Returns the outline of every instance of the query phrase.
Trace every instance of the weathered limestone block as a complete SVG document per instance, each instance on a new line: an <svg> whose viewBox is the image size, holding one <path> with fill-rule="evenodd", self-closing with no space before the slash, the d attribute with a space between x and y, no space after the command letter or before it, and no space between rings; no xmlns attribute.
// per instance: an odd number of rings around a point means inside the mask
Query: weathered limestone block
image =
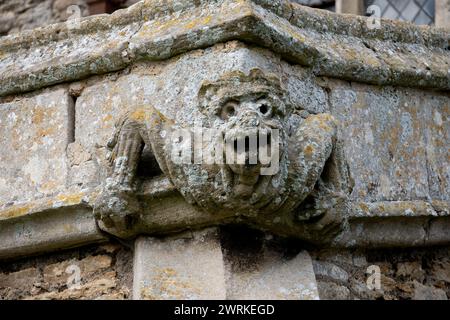
<svg viewBox="0 0 450 320"><path fill-rule="evenodd" d="M410 247L394 250L361 248L357 250L328 249L324 250L310 250L314 265L328 265L326 272L315 273L318 281L319 294L321 299L333 299L373 300L377 299L390 300L402 300L409 299L431 300L442 299L447 300L450 296L450 291L447 284L450 283L449 254L449 247L430 247L414 248ZM380 271L380 287L376 286L374 282L369 282L374 286L368 286L367 281L376 269ZM337 276L337 272L332 270L341 270L338 274L346 273L348 277ZM357 259L365 263L355 263Z"/></svg>
<svg viewBox="0 0 450 320"><path fill-rule="evenodd" d="M376 88L363 85L337 83L330 85L332 89L330 99L332 112L341 122L341 131L346 156L354 182L351 198L370 202L381 201L432 199L441 200L449 200L450 190L450 168L448 160L448 146L446 142L450 140L450 129L448 125L449 106L447 93L442 93L390 87Z"/></svg>
<svg viewBox="0 0 450 320"><path fill-rule="evenodd" d="M241 244L234 239L239 250L232 250L229 245L223 245L224 234L219 234L217 229L208 229L203 231L199 231L161 239L142 237L138 238L135 243L134 280L134 299L271 299L314 300L319 298L312 262L308 253L304 250L293 256L287 257L285 252L279 248L266 248L262 251L258 250L242 253L241 247L252 246L251 241Z"/></svg>
<svg viewBox="0 0 450 320"><path fill-rule="evenodd" d="M246 256L245 261L240 261L239 257L230 258L227 262L226 274L227 296L228 299L244 300L246 299L255 300L318 300L319 298L317 286L311 258L306 251L301 252L293 258L285 258L275 251L271 250L266 250L262 253L255 254L253 257Z"/></svg>
<svg viewBox="0 0 450 320"><path fill-rule="evenodd" d="M135 245L133 298L146 300L165 299L226 299L226 293L223 258L220 244L217 237L217 232L214 228L171 239L159 240L155 238L141 237L136 240Z"/></svg>
<svg viewBox="0 0 450 320"><path fill-rule="evenodd" d="M30 201L47 196L56 194L66 189L65 188L68 167L65 155L65 151L68 144L70 121L69 115L71 103L67 90L63 88L48 90L0 104L0 133L1 141L0 166L0 208L4 208L8 205Z"/></svg>
<svg viewBox="0 0 450 320"><path fill-rule="evenodd" d="M149 147L158 161L159 166L188 202L222 217L238 214L244 216L278 213L278 217L288 214L311 193L323 167L333 148L336 123L328 113L325 92L313 81L305 70L293 69L267 52L250 50L243 45L231 43L225 47L221 46L187 55L161 66L141 65L130 75L125 75L114 81L108 79L85 88L76 102L77 125L77 138L83 149L97 148L98 160L106 166L106 132L111 132L113 120L123 124L116 129L116 148L112 150L112 174L105 183L111 190L105 190L97 206L103 229L124 236L135 233L142 226L131 226L129 231L122 230L109 221L122 214L131 219L142 210L139 206L130 205L134 201L125 195L128 213L119 206L118 212L108 207L113 199L121 199L120 193L133 188L140 146L144 144ZM192 130L202 124L205 130L218 130L226 134L225 139L240 139L254 131L269 135L271 129L280 129L281 156L274 173L266 176L254 174L255 169L265 169L256 163L254 169L241 172L239 166L199 165L193 162L179 165L172 159L173 150L172 139L177 130ZM207 90L216 92L214 99L239 99L238 95L259 94L268 97L249 102L255 105L265 100L268 107L267 115L250 116L246 113L245 100L236 110L239 119L228 121L217 117L215 109L223 107L205 97ZM164 124L161 128L151 120L153 109ZM122 139L129 125L136 126L136 131ZM119 146L133 143L137 149L129 151ZM238 81L245 92L236 92L233 81ZM262 122L253 129L247 123L252 119ZM123 159L129 159L120 165L125 173L117 173L118 163ZM233 182L233 176L240 179L245 176L247 182ZM204 144L214 145L214 141L204 141ZM246 193L248 200L239 200ZM278 81L282 78L286 79L283 85ZM248 181L253 174L254 183ZM201 170L203 177L197 177ZM147 70L151 66L151 75ZM277 217L266 217L271 220ZM124 87L131 89L123 91Z"/></svg>
<svg viewBox="0 0 450 320"><path fill-rule="evenodd" d="M15 257L26 256L32 254L58 250L98 242L104 241L108 238L98 228L92 214L92 210L83 205L79 207L75 206L50 208L46 208L41 212L28 212L29 208L23 207L18 210L13 207L13 212L20 212L24 214L19 217L0 219L0 259L11 257ZM7 209L5 212L12 211Z"/></svg>

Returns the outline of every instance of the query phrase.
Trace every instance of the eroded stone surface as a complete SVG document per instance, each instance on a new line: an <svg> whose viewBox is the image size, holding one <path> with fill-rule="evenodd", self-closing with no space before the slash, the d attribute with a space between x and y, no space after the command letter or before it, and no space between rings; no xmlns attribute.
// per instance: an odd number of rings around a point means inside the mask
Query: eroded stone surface
<svg viewBox="0 0 450 320"><path fill-rule="evenodd" d="M161 240L143 237L136 240L135 247L134 270L133 299L149 300L172 299L226 299L226 293L223 258L215 229L210 229L204 231L187 234L183 237Z"/></svg>
<svg viewBox="0 0 450 320"><path fill-rule="evenodd" d="M320 299L357 300L375 299L392 300L417 299L424 300L450 299L450 293L449 289L450 277L444 269L448 268L448 247L428 247L426 248L405 248L393 250L379 249L337 250L329 249L318 251L310 251L314 264L329 265L328 271L336 269L344 270L348 277L336 277L334 272L326 272L316 273L318 284ZM380 287L375 287L373 279L369 277L374 274L372 270L380 270ZM356 258L365 263L355 263Z"/></svg>
<svg viewBox="0 0 450 320"><path fill-rule="evenodd" d="M351 199L363 199L369 202L429 199L447 200L450 193L450 172L445 141L450 139L448 120L449 110L448 95L435 92L431 93L406 89L387 87L381 89L357 85L338 84L332 87L330 98L332 112L341 122L341 135L346 142L344 147L351 174L355 184L351 195Z"/></svg>
<svg viewBox="0 0 450 320"><path fill-rule="evenodd" d="M448 83L448 31L387 21L380 30L367 30L364 18L347 17L299 7L285 2L219 0L212 2L170 2L147 1L113 15L93 17L84 21L76 33L61 24L0 39L2 95L18 93L116 70L122 71L26 94L1 98L1 131L7 151L0 156L0 218L4 231L3 254L10 255L17 244L20 254L39 248L54 249L61 241L65 246L103 239L90 216L101 182L108 176L107 143L115 123L125 111L137 112L150 106L160 112L162 116L181 124L195 124L200 112L192 112L199 104L202 83L219 83L227 72L249 75L252 69L260 69L263 74L277 74L296 108L314 115L328 113L339 120L336 144L317 184L333 182L330 194L320 197L320 204L307 197L295 214L285 220L275 214L256 223L243 215L220 216L201 212L201 202L210 189L199 189L193 205L187 205L168 181L154 180L149 176L138 177L140 185L135 192L142 201L141 225L136 232L167 233L214 224L234 222L252 224L282 235L341 246L442 244L449 240L448 223L449 165L447 141L449 137L448 116ZM205 177L204 172L191 170L188 181L197 186ZM58 221L53 232L43 231L44 221ZM303 222L326 212L326 218L309 225ZM22 230L17 238L8 234L18 227ZM319 76L352 80L350 84ZM343 175L336 175L336 167L347 168ZM154 184L155 193L145 191L145 186ZM45 122L39 123L39 112L44 112ZM360 84L354 81L383 85L382 87ZM67 220L63 218L63 211L70 207ZM247 43L225 42L238 38ZM269 50L256 48L248 43L264 46Z"/></svg>
<svg viewBox="0 0 450 320"><path fill-rule="evenodd" d="M302 8L283 0L151 1L142 2L127 10L83 20L76 31L64 23L0 39L0 147L0 259L40 253L105 240L107 236L98 229L92 211L110 172L108 157L120 170L127 156L134 167L128 184L124 199L104 198L119 207L119 223L137 225L124 233L110 228L106 218L100 215L99 227L123 238L150 233L164 238L140 237L135 246L134 298L139 299L310 299L327 298L384 298L447 299L449 285L448 258L421 255L398 260L378 257L372 253L330 252L323 256L315 252L314 263L306 252L286 250L288 243L264 242L242 255L238 248L229 248L221 242L215 229L199 230L213 225L244 224L290 238L298 238L318 244L347 247L447 245L450 239L449 208L450 180L448 152L449 128L449 70L448 31L386 21L380 29L367 30L365 18L343 16ZM224 125L225 99L231 98L233 107L248 112L263 105L282 114L275 122L291 140L283 145L291 154L281 159L281 171L251 200L255 177L243 168L230 168L237 175L231 184L216 169L206 170L201 166L178 166L171 163L166 137L172 129L200 124L233 132L236 127ZM0 298L61 299L122 299L128 297L129 278L131 255L122 256L110 245L87 255L77 254L45 263L28 262L0 269ZM77 265L85 277L77 291L67 287L67 267ZM367 267L379 267L382 287L372 290L367 287ZM267 118L242 116L233 125L259 121L267 126ZM108 155L108 140L119 121L114 150ZM1 18L5 23L0 30L11 28L11 14ZM152 169L134 176L143 163ZM136 160L141 153L151 155L145 162ZM260 101L259 90L274 104ZM135 153L119 152L122 145L131 148ZM187 229L196 229L191 233L167 237Z"/></svg>
<svg viewBox="0 0 450 320"><path fill-rule="evenodd" d="M319 298L316 281L311 259L309 255L305 250L292 258L285 259L274 251L266 250L262 253L258 252L253 257L249 256L246 257L247 263L243 261L239 261L239 256L229 259L232 261L227 261L227 299L245 300L247 299L254 300L318 300ZM234 254L230 252L230 257ZM250 260L255 260L251 263L250 264Z"/></svg>
<svg viewBox="0 0 450 320"><path fill-rule="evenodd" d="M65 151L68 143L69 109L70 105L67 90L62 88L50 90L11 101L0 105L0 133L2 149L0 156L0 207L17 203L23 203L35 199L57 194L65 189L66 178L68 167L65 156Z"/></svg>
<svg viewBox="0 0 450 320"><path fill-rule="evenodd" d="M0 262L0 300L9 299L19 300L23 299L40 300L90 299L121 300L130 298L132 282L132 254L129 249L115 243L109 243L104 245L90 246L79 249L74 249L60 253L48 254L16 261Z"/></svg>

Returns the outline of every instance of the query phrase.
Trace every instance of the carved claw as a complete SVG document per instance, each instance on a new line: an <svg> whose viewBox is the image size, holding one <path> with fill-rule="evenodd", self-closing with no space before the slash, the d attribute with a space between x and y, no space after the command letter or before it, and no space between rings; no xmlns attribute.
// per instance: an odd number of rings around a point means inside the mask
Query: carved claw
<svg viewBox="0 0 450 320"><path fill-rule="evenodd" d="M141 153L144 145L144 141L141 135L141 130L142 124L127 117L130 115L128 113L120 118L116 126L116 129L112 137L108 142L107 146L112 150L108 160L113 168L113 172L111 177L117 185L119 185L131 187L134 180Z"/></svg>
<svg viewBox="0 0 450 320"><path fill-rule="evenodd" d="M345 197L330 197L327 202L327 204L320 209L324 212L320 217L315 223L311 225L311 232L314 233L318 241L322 241L326 239L332 239L341 231L344 226L345 222L345 216L341 213L345 212L347 204Z"/></svg>
<svg viewBox="0 0 450 320"><path fill-rule="evenodd" d="M309 203L303 203L297 210L295 214L295 219L297 219L297 224L301 229L302 234L307 235L308 240L318 243L326 243L332 241L342 230L344 228L346 219L343 213L348 211L347 205L348 201L347 196L331 192L322 189L317 191L311 195L313 201Z"/></svg>
<svg viewBox="0 0 450 320"><path fill-rule="evenodd" d="M120 134L121 134L121 130L125 125L129 117L129 112L123 114L116 123L115 125L115 129L111 138L108 140L107 145L108 148L111 152L109 156L108 155L108 160L109 160L111 165L112 165L117 156L117 149L115 148L118 143Z"/></svg>
<svg viewBox="0 0 450 320"><path fill-rule="evenodd" d="M139 159L143 146L143 142L138 131L131 128L124 127L121 132L118 141L114 148L113 153L114 158L113 163L113 170L112 179L119 185L131 187L134 181Z"/></svg>
<svg viewBox="0 0 450 320"><path fill-rule="evenodd" d="M112 137L108 142L107 146L111 149L111 153L108 158L112 167L112 172L94 206L94 214L99 223L100 228L112 234L122 237L126 237L132 235L134 226L135 216L141 212L141 207L138 200L135 195L134 186L137 168L144 145L144 141L141 129L143 124L133 119L128 112L117 121L115 132Z"/></svg>

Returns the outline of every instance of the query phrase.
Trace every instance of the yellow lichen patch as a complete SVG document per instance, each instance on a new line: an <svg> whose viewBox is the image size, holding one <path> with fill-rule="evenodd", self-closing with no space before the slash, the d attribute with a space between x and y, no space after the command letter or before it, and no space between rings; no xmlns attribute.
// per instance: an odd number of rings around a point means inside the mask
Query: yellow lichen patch
<svg viewBox="0 0 450 320"><path fill-rule="evenodd" d="M45 116L45 112L44 111L40 109L36 109L33 114L32 119L32 123L35 124L39 124L43 122Z"/></svg>
<svg viewBox="0 0 450 320"><path fill-rule="evenodd" d="M53 181L49 181L45 183L40 186L40 189L45 191L49 191L54 190L57 186L58 185L57 182Z"/></svg>
<svg viewBox="0 0 450 320"><path fill-rule="evenodd" d="M332 131L333 129L327 122L323 121L319 122L319 127L325 131Z"/></svg>
<svg viewBox="0 0 450 320"><path fill-rule="evenodd" d="M150 118L152 122L151 124L157 125L162 123L166 123L172 125L174 124L174 121L168 118L158 110L154 109L155 108L150 108Z"/></svg>
<svg viewBox="0 0 450 320"><path fill-rule="evenodd" d="M186 281L180 277L177 277L178 274L176 270L172 268L163 268L155 271L156 273L152 280L152 287L150 288L143 287L140 291L141 295L141 298L149 300L157 299L161 299L162 296L180 299L186 299L186 293L195 294L200 294L199 290L193 287L193 286L190 282Z"/></svg>
<svg viewBox="0 0 450 320"><path fill-rule="evenodd" d="M171 268L166 268L162 270L161 269L161 273L167 276L175 276L177 273L175 269Z"/></svg>
<svg viewBox="0 0 450 320"><path fill-rule="evenodd" d="M43 137L54 134L56 132L56 128L54 127L50 127L46 128L43 128L38 130L37 134L39 137Z"/></svg>
<svg viewBox="0 0 450 320"><path fill-rule="evenodd" d="M111 114L107 114L109 115L104 116L102 120L104 122L108 122L112 120L113 118Z"/></svg>
<svg viewBox="0 0 450 320"><path fill-rule="evenodd" d="M180 23L180 19L177 19L173 18L175 19L170 19L166 21L161 21L159 20L153 21L149 24L143 26L138 34L140 36L144 36L149 33L152 34L156 31L159 31L160 34L164 32L171 27Z"/></svg>
<svg viewBox="0 0 450 320"><path fill-rule="evenodd" d="M312 123L320 128L325 131L331 131L334 129L332 125L332 124L336 124L336 120L335 119L332 115L328 114L321 114L317 115L308 117L305 121L308 123Z"/></svg>
<svg viewBox="0 0 450 320"><path fill-rule="evenodd" d="M208 17L198 18L191 21L187 24L185 26L186 29L191 29L199 25L205 25L209 23L212 19L212 17L210 16L206 16Z"/></svg>
<svg viewBox="0 0 450 320"><path fill-rule="evenodd" d="M24 205L22 206L14 206L5 210L0 211L0 218L2 219L6 219L10 218L19 217L25 215L31 211L32 207L31 205Z"/></svg>
<svg viewBox="0 0 450 320"><path fill-rule="evenodd" d="M271 22L273 23L280 29L291 37L299 42L303 43L306 42L306 38L301 34L300 34L299 30L292 27L293 26L287 23L281 22L280 22L277 20L272 20ZM250 10L249 14L253 13Z"/></svg>
<svg viewBox="0 0 450 320"><path fill-rule="evenodd" d="M141 108L134 111L130 114L130 118L133 120L140 122L143 122L149 119L149 115L148 114L144 109Z"/></svg>
<svg viewBox="0 0 450 320"><path fill-rule="evenodd" d="M364 60L365 63L370 65L374 67L380 67L382 64L378 59L372 56L366 56Z"/></svg>
<svg viewBox="0 0 450 320"><path fill-rule="evenodd" d="M152 289L146 288L141 288L140 293L140 298L143 300L158 300L158 297L154 295L153 294L151 290Z"/></svg>
<svg viewBox="0 0 450 320"><path fill-rule="evenodd" d="M61 201L65 203L66 204L76 204L80 203L85 194L83 193L76 193L72 194L67 194L59 195L56 197L58 201Z"/></svg>
<svg viewBox="0 0 450 320"><path fill-rule="evenodd" d="M106 114L102 119L102 128L105 129L111 128L114 124L114 119L112 115L110 114Z"/></svg>

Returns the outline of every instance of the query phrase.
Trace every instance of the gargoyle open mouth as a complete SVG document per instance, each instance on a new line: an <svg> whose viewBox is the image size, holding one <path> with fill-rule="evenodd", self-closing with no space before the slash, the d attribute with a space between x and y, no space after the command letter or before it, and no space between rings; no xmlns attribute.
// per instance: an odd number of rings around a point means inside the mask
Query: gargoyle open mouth
<svg viewBox="0 0 450 320"><path fill-rule="evenodd" d="M279 165L274 163L279 161L280 157L278 143L278 139L273 139L279 135L272 135L272 129L263 127L253 128L234 130L227 132L225 136L225 160L224 178L227 184L231 186L234 195L244 198L259 198L258 194L263 193L272 176L277 173L275 171L268 174L263 170Z"/></svg>

